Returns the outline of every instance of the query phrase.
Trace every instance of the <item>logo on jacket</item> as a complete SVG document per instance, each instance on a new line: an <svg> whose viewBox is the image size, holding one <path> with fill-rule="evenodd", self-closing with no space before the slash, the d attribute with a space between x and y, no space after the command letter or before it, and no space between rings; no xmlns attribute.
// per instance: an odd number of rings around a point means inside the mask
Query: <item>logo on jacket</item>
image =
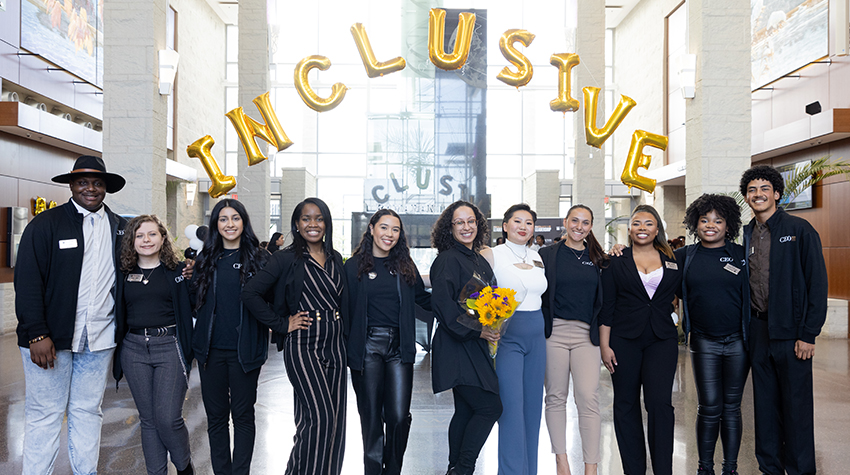
<svg viewBox="0 0 850 475"><path fill-rule="evenodd" d="M123 229L118 229L116 232L117 235L122 236L125 234L125 230Z"/></svg>
<svg viewBox="0 0 850 475"><path fill-rule="evenodd" d="M184 280L184 278L181 274L180 276L174 278L175 282L179 284L180 283Z"/></svg>
<svg viewBox="0 0 850 475"><path fill-rule="evenodd" d="M725 263L729 262L733 262L735 260L731 257L721 257L720 260L720 262Z"/></svg>
<svg viewBox="0 0 850 475"><path fill-rule="evenodd" d="M779 238L779 242L781 243L794 242L796 241L796 236L792 236L790 235L788 236L783 236Z"/></svg>

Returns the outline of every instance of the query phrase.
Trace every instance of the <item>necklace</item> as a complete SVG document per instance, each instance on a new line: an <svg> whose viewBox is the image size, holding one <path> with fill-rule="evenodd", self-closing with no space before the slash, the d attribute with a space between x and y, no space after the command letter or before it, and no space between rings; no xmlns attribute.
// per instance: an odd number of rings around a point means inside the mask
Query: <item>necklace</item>
<svg viewBox="0 0 850 475"><path fill-rule="evenodd" d="M525 255L521 257L513 250L512 246L511 246L506 243L505 244L505 245L511 252L516 258L521 260L523 264L527 264L527 259L528 249L526 246L525 251Z"/></svg>
<svg viewBox="0 0 850 475"><path fill-rule="evenodd" d="M148 284L149 280L152 276L153 272L159 267L158 263L155 267L150 269L150 274L146 275L145 274L145 269L140 268L140 269L142 273L142 282L145 286L146 285Z"/></svg>
<svg viewBox="0 0 850 475"><path fill-rule="evenodd" d="M227 254L223 253L222 254L219 258L219 260L222 259L228 258L239 252L240 249L238 248L231 251L231 252Z"/></svg>
<svg viewBox="0 0 850 475"><path fill-rule="evenodd" d="M577 255L575 250L569 246L567 246L571 251L575 257L579 260L581 260L581 257L584 253L584 249L582 249Z"/></svg>

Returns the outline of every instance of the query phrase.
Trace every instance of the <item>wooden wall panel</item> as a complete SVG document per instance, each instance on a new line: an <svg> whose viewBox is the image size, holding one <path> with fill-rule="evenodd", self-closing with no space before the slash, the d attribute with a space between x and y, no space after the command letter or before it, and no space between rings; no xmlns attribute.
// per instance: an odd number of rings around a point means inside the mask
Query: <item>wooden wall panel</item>
<svg viewBox="0 0 850 475"><path fill-rule="evenodd" d="M829 254L828 266L829 292L830 297L850 300L850 273L847 268L850 258L850 248L831 248L825 251Z"/></svg>
<svg viewBox="0 0 850 475"><path fill-rule="evenodd" d="M850 182L846 176L836 176L824 180L814 187L814 209L794 211L790 213L808 220L820 235L824 249L829 281L829 297L850 300ZM773 158L759 163L779 166L793 163L808 159L816 159L826 156L850 162L850 138L840 141Z"/></svg>

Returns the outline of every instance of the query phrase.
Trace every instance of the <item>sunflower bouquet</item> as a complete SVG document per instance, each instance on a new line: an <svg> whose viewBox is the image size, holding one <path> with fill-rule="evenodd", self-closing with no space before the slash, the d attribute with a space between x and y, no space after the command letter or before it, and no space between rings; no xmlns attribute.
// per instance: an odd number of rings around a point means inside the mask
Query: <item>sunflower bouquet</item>
<svg viewBox="0 0 850 475"><path fill-rule="evenodd" d="M509 318L513 315L520 302L516 300L516 291L509 288L492 285L484 285L479 278L476 286L475 278L466 286L460 303L466 307L468 311L457 320L463 325L475 330L481 330L485 328L501 333L506 330ZM487 342L491 358L495 358L498 347L498 342Z"/></svg>

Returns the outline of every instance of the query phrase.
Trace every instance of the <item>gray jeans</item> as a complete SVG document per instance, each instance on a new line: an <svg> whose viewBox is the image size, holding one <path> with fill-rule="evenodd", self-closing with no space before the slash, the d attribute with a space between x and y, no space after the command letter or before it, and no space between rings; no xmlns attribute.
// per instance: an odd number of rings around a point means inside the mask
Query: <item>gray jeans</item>
<svg viewBox="0 0 850 475"><path fill-rule="evenodd" d="M180 470L185 469L190 461L189 435L182 416L183 403L187 389L187 382L177 341L174 336L153 337L131 334L126 334L121 352L121 364L139 413L142 446L148 475L167 475L167 457L170 452L172 463Z"/></svg>

